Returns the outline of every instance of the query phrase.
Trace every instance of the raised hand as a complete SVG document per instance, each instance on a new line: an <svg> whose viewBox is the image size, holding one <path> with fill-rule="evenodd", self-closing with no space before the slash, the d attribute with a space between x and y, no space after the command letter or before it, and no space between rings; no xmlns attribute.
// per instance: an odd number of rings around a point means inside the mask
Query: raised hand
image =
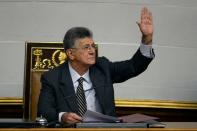
<svg viewBox="0 0 197 131"><path fill-rule="evenodd" d="M137 23L142 34L142 43L144 44L148 44L146 45L152 44L153 30L153 21L152 14L145 6L143 9L142 7L141 14L141 20L142 21L138 22Z"/></svg>

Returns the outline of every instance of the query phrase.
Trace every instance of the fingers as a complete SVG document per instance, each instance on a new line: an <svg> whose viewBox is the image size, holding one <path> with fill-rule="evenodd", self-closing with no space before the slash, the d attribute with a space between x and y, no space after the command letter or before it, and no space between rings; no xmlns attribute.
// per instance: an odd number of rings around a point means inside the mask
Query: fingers
<svg viewBox="0 0 197 131"><path fill-rule="evenodd" d="M147 9L149 8L143 7L141 11L141 24L151 25L152 23L152 13Z"/></svg>
<svg viewBox="0 0 197 131"><path fill-rule="evenodd" d="M62 116L62 118L61 118L63 123L70 124L74 124L80 122L82 122L82 117L78 116L76 113L68 112L66 114L65 112Z"/></svg>
<svg viewBox="0 0 197 131"><path fill-rule="evenodd" d="M147 10L149 9L145 7L143 7L141 11L141 20L142 21L138 22L137 23L142 34L142 42L146 44L150 44L152 43L153 29L154 31L153 26L153 17L151 11Z"/></svg>
<svg viewBox="0 0 197 131"><path fill-rule="evenodd" d="M141 20L142 21L138 22L137 23L141 30L142 27L141 26L149 25L153 25L153 19L152 14L148 9L147 7L143 7L141 11Z"/></svg>
<svg viewBox="0 0 197 131"><path fill-rule="evenodd" d="M141 32L142 32L141 27L141 23L137 21L136 20L137 25L138 25Z"/></svg>

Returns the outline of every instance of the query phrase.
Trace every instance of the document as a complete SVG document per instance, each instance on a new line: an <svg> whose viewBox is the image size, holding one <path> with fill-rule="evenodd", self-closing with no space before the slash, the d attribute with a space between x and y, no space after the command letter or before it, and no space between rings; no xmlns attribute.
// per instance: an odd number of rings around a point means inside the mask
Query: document
<svg viewBox="0 0 197 131"><path fill-rule="evenodd" d="M159 118L138 113L125 116L119 117L114 117L106 115L96 112L88 110L87 110L83 117L83 122L81 123L77 123L76 126L78 128L88 128L86 127L93 128L97 127L104 128L124 128L143 128L154 127L161 128L165 127L165 125L155 120L158 119L160 119Z"/></svg>
<svg viewBox="0 0 197 131"><path fill-rule="evenodd" d="M128 123L143 122L147 122L145 121L160 119L156 117L155 117L142 114L136 113L137 114L126 115L128 116L119 117L120 120L121 118L123 122Z"/></svg>
<svg viewBox="0 0 197 131"><path fill-rule="evenodd" d="M122 121L119 119L119 118L106 115L96 112L88 110L87 110L83 117L83 122L89 122L87 123L91 122L95 122L110 123L118 123Z"/></svg>
<svg viewBox="0 0 197 131"><path fill-rule="evenodd" d="M119 117L114 117L106 115L96 112L88 110L87 110L83 117L83 122L95 122L110 123L118 123L122 122L127 123L145 122L150 120L154 120L159 119L159 118L138 113L125 116L120 117L118 118Z"/></svg>

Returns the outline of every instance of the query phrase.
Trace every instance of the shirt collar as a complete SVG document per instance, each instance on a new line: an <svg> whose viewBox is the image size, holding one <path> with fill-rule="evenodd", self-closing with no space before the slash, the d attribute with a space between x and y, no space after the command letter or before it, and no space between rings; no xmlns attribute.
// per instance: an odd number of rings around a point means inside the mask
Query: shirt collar
<svg viewBox="0 0 197 131"><path fill-rule="evenodd" d="M68 61L69 69L73 83L77 82L77 80L81 77L83 77L87 83L88 83L92 82L90 81L89 72L89 68L88 70L84 75L80 76L72 67L70 63L70 61L69 63Z"/></svg>

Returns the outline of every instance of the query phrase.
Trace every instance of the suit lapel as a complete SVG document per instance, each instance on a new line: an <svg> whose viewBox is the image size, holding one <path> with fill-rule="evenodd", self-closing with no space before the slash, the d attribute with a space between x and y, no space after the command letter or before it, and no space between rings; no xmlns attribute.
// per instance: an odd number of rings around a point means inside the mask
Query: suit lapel
<svg viewBox="0 0 197 131"><path fill-rule="evenodd" d="M102 109L104 109L105 93L104 86L105 88L105 78L101 72L95 67L94 66L90 68L89 73L91 81L92 81L93 87L94 88L96 93L96 97L98 98L99 102L100 106L101 104Z"/></svg>
<svg viewBox="0 0 197 131"><path fill-rule="evenodd" d="M69 71L68 62L66 62L62 68L61 71L60 75L61 73L59 80L60 78L60 86L59 86L64 96L64 98L69 105L70 107L73 112L77 112L77 106L75 94L74 88L71 76Z"/></svg>
<svg viewBox="0 0 197 131"><path fill-rule="evenodd" d="M66 62L62 67L59 79L60 81L60 85L59 87L64 96L64 98L69 105L71 109L73 112L77 112L77 106L75 93L73 84L71 76L69 71L68 62ZM106 109L104 107L106 106L104 105L105 99L105 77L102 72L100 72L95 66L91 66L93 67L90 67L89 72L90 78L91 80L96 93L96 98L97 96L100 105L102 109Z"/></svg>

